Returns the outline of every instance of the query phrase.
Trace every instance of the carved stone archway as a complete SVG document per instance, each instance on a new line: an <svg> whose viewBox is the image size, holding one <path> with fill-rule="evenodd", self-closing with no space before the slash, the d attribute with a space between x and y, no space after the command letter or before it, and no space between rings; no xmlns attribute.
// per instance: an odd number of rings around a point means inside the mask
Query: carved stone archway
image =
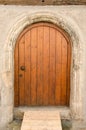
<svg viewBox="0 0 86 130"><path fill-rule="evenodd" d="M21 18L19 18L11 29L6 42L4 49L3 67L3 73L4 71L2 78L3 78L4 86L7 86L10 92L8 96L8 100L7 101L5 97L3 101L7 103L5 104L9 104L8 106L9 108L10 103L12 105L11 110L12 111L11 115L8 120L11 121L13 118L14 99L14 50L16 42L17 39L19 35L24 29L27 25L30 25L34 23L43 21L50 22L58 26L63 29L67 33L71 40L72 46L72 59L71 64L72 62L71 69L71 83L70 100L70 106L68 109L68 114L65 114L65 109L63 113L62 112L62 117L66 118L81 119L82 119L82 100L81 89L82 89L80 86L80 63L82 55L81 54L82 49L81 44L81 38L79 32L79 28L78 27L74 21L68 19L68 20L62 16L57 16L53 14L51 13L53 12L48 12L44 13L42 12L38 12L38 14L32 14L28 16L27 14L23 14L22 13ZM9 116L10 115L10 111L8 111ZM5 92L2 94L5 95ZM77 29L78 31L76 31ZM8 81L8 85L7 83Z"/></svg>

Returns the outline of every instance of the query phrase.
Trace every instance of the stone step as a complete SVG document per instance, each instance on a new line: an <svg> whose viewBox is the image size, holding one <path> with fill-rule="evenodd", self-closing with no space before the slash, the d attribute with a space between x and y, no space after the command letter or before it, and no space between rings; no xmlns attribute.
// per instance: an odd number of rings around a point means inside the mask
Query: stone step
<svg viewBox="0 0 86 130"><path fill-rule="evenodd" d="M28 111L24 113L23 122L22 123L21 130L62 130L61 123L60 115L58 111Z"/></svg>

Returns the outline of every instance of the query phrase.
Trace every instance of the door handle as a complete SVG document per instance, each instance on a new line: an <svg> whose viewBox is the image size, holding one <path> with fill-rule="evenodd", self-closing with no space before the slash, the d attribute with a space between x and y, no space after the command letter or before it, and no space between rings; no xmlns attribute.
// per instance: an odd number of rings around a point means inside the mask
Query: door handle
<svg viewBox="0 0 86 130"><path fill-rule="evenodd" d="M25 70L25 66L21 66L20 68L23 72Z"/></svg>

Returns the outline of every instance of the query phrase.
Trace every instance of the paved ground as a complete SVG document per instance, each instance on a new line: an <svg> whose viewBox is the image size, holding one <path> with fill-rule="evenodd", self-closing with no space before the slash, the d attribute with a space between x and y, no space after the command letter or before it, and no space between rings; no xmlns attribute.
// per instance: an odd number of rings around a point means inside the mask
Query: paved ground
<svg viewBox="0 0 86 130"><path fill-rule="evenodd" d="M15 120L7 126L7 130L21 130L21 125L22 121L20 120Z"/></svg>
<svg viewBox="0 0 86 130"><path fill-rule="evenodd" d="M62 130L61 121L60 117L60 113L57 111L48 111L50 110L46 111L35 111L37 110L34 111L30 110L32 111L28 111L24 113L24 115L22 125L21 130Z"/></svg>
<svg viewBox="0 0 86 130"><path fill-rule="evenodd" d="M7 130L21 130L21 125L22 121L20 120L14 120L13 122L8 125ZM70 130L69 126L62 126L65 127L61 130Z"/></svg>
<svg viewBox="0 0 86 130"><path fill-rule="evenodd" d="M13 122L9 124L6 130L21 130L21 126L22 120L14 120ZM72 129L71 127L71 123L68 121L62 121L62 123L63 129L61 130L86 130L86 127L83 126L83 128L77 129Z"/></svg>

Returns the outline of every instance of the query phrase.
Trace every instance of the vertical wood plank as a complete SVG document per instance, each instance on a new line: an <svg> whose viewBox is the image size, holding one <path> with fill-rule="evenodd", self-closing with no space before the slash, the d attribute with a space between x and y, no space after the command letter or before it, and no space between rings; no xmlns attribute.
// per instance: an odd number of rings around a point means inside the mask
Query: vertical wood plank
<svg viewBox="0 0 86 130"><path fill-rule="evenodd" d="M70 97L70 77L71 63L71 47L70 43L67 43L67 51L68 49L67 53L68 51L67 56L67 92L66 90L67 94L67 98L66 96L67 104L68 105L69 105Z"/></svg>
<svg viewBox="0 0 86 130"><path fill-rule="evenodd" d="M49 83L49 27L45 27L44 25L44 36L43 49L43 105L48 105L48 96L49 92L48 94L49 90L48 91Z"/></svg>
<svg viewBox="0 0 86 130"><path fill-rule="evenodd" d="M62 64L61 68L62 66L61 70L62 68L61 74L62 72L61 81L61 105L66 105L66 97L67 91L66 93L67 81L67 42L65 38L63 36L62 38Z"/></svg>
<svg viewBox="0 0 86 130"><path fill-rule="evenodd" d="M33 28L31 31L31 105L36 105L37 101L36 103L37 99L37 28Z"/></svg>
<svg viewBox="0 0 86 130"><path fill-rule="evenodd" d="M44 105L42 106L51 105L60 105L64 106L65 105L69 105L70 95L70 77L71 57L71 48L70 44L59 30L56 30L53 25L46 23L39 23L36 25L34 24L29 30L24 33L16 45L14 59L15 57L15 68L14 72L15 76L14 83L15 99L14 97L15 106L34 105ZM25 66L25 71L21 71L21 66Z"/></svg>
<svg viewBox="0 0 86 130"><path fill-rule="evenodd" d="M39 26L38 29L38 47L37 56L38 54L37 63L37 105L42 105L43 99L43 26Z"/></svg>
<svg viewBox="0 0 86 130"><path fill-rule="evenodd" d="M50 105L54 105L55 103L55 84L56 86L55 81L55 41L56 43L55 37L56 39L55 34L55 29L51 28L50 29L50 61L49 61L50 63L49 67L50 65L49 70L50 68L49 73L49 103Z"/></svg>
<svg viewBox="0 0 86 130"><path fill-rule="evenodd" d="M25 59L24 61L25 49L24 51L25 47L24 35L19 42L19 104L20 106L25 104L25 80L24 71L21 70L21 66L25 66Z"/></svg>
<svg viewBox="0 0 86 130"><path fill-rule="evenodd" d="M61 54L62 56L61 51L61 35L57 30L56 32L56 78L55 76L56 81L55 94L55 103L56 105L60 105L61 95Z"/></svg>
<svg viewBox="0 0 86 130"><path fill-rule="evenodd" d="M30 90L30 77L31 79L30 75L31 63L30 64L31 60L31 54L30 56L31 52L30 53L31 49L31 43L30 39L31 41L30 36L30 31L28 31L25 35L25 105L29 105L28 106L30 105L30 99L31 101L30 97L31 99Z"/></svg>
<svg viewBox="0 0 86 130"><path fill-rule="evenodd" d="M14 54L14 61L15 59L14 66L14 102L15 106L18 106L19 104L19 92L18 79L19 81L18 76L18 43L16 43Z"/></svg>

